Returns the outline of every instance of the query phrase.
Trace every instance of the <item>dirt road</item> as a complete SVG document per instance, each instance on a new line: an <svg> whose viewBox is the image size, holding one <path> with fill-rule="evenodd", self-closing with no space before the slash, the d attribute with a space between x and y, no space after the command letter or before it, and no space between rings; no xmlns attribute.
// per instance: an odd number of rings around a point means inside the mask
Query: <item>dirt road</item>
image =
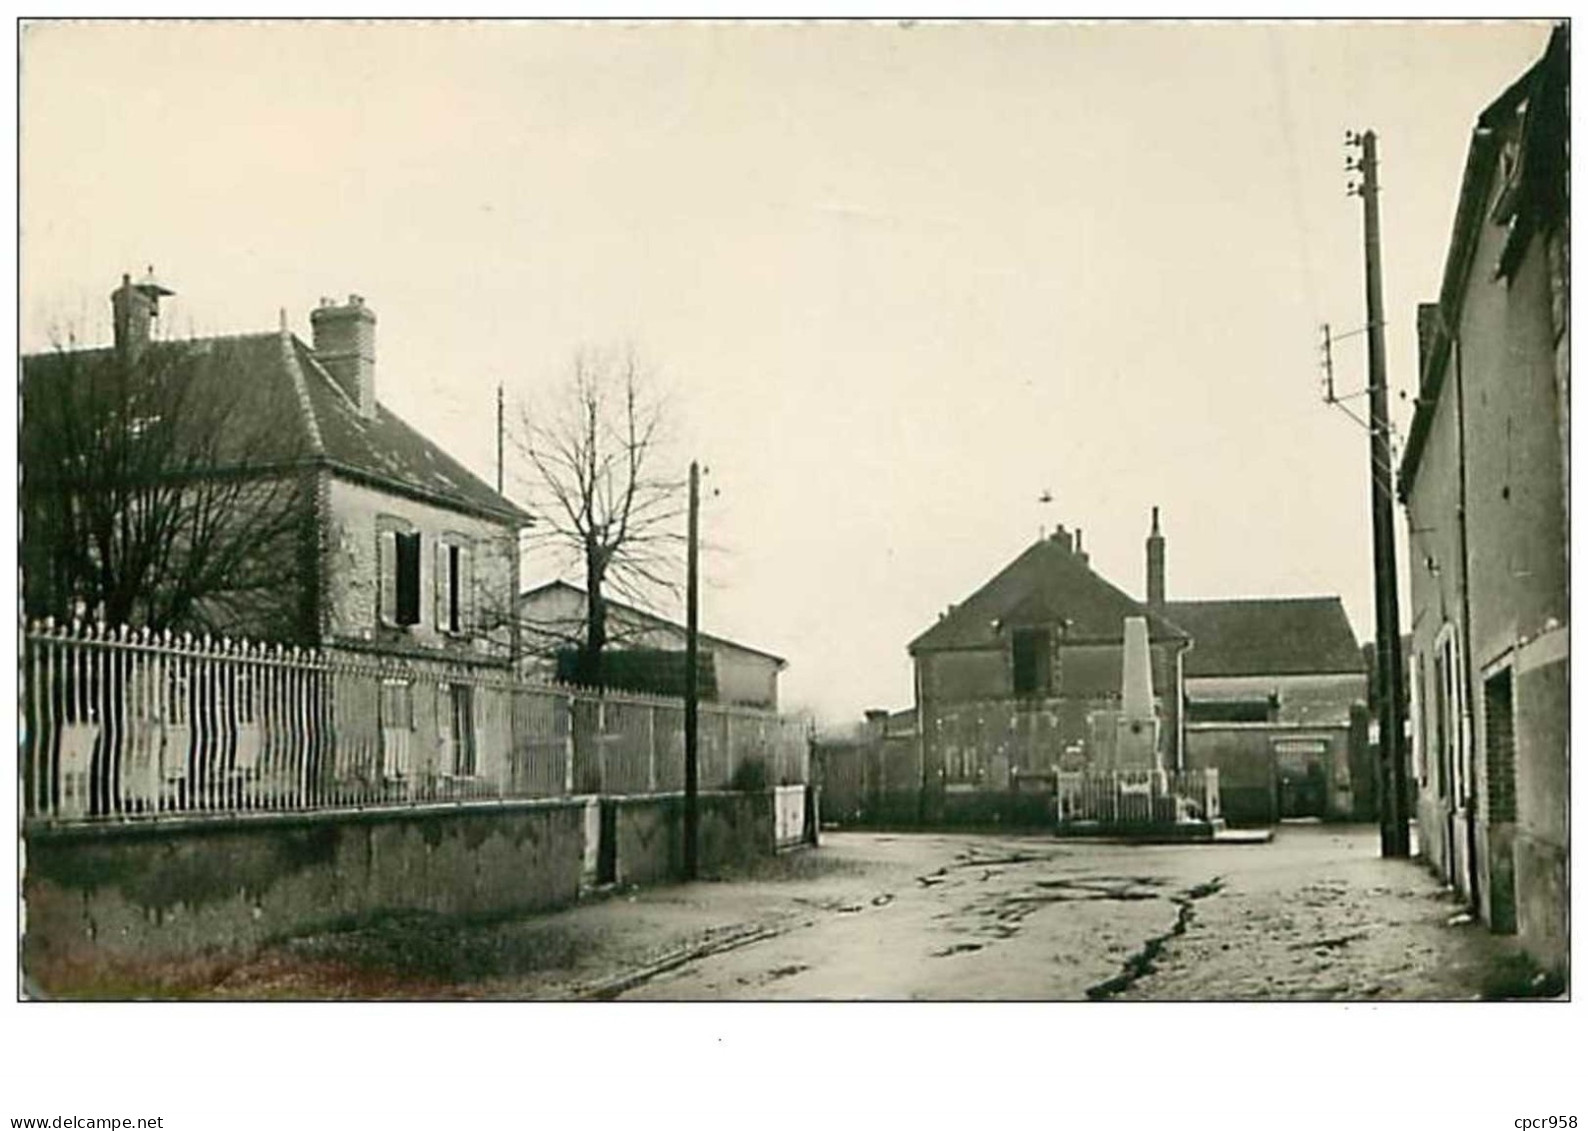
<svg viewBox="0 0 1588 1131"><path fill-rule="evenodd" d="M1376 829L1284 825L1270 844L1153 846L1065 842L1050 838L920 834L830 833L819 848L781 857L748 876L611 895L565 911L490 923L396 917L354 932L291 940L186 991L204 997L379 997L676 1000L946 1000L1466 999L1515 989L1523 972L1500 939L1461 919L1461 909L1416 863L1379 859Z"/></svg>

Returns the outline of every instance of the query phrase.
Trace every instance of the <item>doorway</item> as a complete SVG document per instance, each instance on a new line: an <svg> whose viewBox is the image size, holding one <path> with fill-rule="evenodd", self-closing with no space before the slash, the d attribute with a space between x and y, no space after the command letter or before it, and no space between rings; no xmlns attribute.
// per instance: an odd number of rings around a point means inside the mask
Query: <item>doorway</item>
<svg viewBox="0 0 1588 1131"><path fill-rule="evenodd" d="M1328 814L1328 771L1329 748L1327 740L1320 739L1288 740L1274 742L1275 790L1278 819L1321 818Z"/></svg>

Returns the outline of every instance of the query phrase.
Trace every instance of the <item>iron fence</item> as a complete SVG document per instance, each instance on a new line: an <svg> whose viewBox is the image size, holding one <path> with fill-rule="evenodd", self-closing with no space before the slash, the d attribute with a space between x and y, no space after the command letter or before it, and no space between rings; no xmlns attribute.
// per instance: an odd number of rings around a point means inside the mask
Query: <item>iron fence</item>
<svg viewBox="0 0 1588 1131"><path fill-rule="evenodd" d="M683 788L683 704L680 700L533 682L501 672L436 661L381 657L45 621L23 631L21 780L25 816L29 821L66 822L457 803L590 794L671 792ZM700 786L720 790L748 784L804 784L809 772L809 739L801 723L768 712L704 703L700 705Z"/></svg>
<svg viewBox="0 0 1588 1131"><path fill-rule="evenodd" d="M1060 823L1091 822L1107 825L1171 825L1192 822L1211 822L1220 819L1218 770L1212 768L1181 770L1103 770L1056 773L1058 819Z"/></svg>

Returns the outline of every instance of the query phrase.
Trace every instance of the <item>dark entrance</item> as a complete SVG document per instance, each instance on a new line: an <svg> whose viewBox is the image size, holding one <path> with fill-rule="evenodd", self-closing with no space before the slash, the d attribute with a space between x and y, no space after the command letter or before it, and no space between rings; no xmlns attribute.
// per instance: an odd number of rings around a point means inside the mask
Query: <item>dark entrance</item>
<svg viewBox="0 0 1588 1131"><path fill-rule="evenodd" d="M1276 800L1279 818L1321 818L1326 815L1328 802L1327 743L1323 741L1286 741L1275 744Z"/></svg>

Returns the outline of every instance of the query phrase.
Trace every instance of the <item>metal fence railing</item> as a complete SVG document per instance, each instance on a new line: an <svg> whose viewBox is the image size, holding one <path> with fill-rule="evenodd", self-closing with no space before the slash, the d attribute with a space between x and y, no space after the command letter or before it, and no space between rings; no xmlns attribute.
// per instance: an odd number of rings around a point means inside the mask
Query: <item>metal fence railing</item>
<svg viewBox="0 0 1588 1131"><path fill-rule="evenodd" d="M1220 819L1220 800L1217 768L1180 770L1098 770L1056 773L1058 819L1061 824L1081 822L1109 825L1171 825L1189 822L1211 822Z"/></svg>
<svg viewBox="0 0 1588 1131"><path fill-rule="evenodd" d="M44 621L23 632L21 780L25 816L31 821L65 822L409 805L591 794L670 792L684 787L683 703L679 700L532 682L498 671L445 663L287 648L237 640L182 637L94 625L60 626ZM700 705L700 784L703 789L806 783L809 775L809 739L801 723L768 712L704 703Z"/></svg>

